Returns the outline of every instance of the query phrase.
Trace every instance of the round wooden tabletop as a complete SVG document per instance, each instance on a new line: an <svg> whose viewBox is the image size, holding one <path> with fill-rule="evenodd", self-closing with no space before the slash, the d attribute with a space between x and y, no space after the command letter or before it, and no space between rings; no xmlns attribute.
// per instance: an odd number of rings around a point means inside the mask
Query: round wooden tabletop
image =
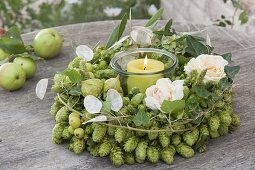
<svg viewBox="0 0 255 170"><path fill-rule="evenodd" d="M52 78L56 72L66 69L67 65L74 55L71 45L72 40L78 44L85 44L91 47L95 46L99 41L105 43L114 26L119 21L106 21L62 26L57 28L64 37L65 42L61 54L57 57L46 62L38 61L38 70L35 77L27 81L24 87L20 91L10 92L0 89L0 169L87 169L111 169L115 168L111 163L109 158L104 158L92 157L87 151L81 155L77 155L67 150L67 145L56 145L51 142L51 131L55 124L49 113L53 100L54 95L49 88L44 100L38 99L35 94L35 87L37 82L43 78ZM215 52L221 54L232 51L234 63L241 66L241 70L234 80L236 94L234 98L234 111L241 116L242 123L238 130L233 133L210 141L208 145L208 150L202 154L196 154L192 159L186 159L176 156L174 164L170 166L163 163L152 164L148 163L122 166L121 169L168 169L166 168L178 169L255 169L255 83L255 37L229 29L212 26L190 25L174 23L175 30L183 32L203 30L202 34L208 33L211 39L212 44L215 48ZM34 37L37 32L23 34L24 42L31 43ZM146 21L139 20L134 22L133 25L143 25ZM166 21L161 21L158 25L163 25Z"/></svg>

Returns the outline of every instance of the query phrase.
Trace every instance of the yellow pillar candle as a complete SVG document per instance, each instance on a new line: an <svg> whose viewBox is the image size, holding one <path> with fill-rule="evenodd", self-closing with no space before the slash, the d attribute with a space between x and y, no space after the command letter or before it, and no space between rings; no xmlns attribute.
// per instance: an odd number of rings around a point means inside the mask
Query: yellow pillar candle
<svg viewBox="0 0 255 170"><path fill-rule="evenodd" d="M145 59L138 59L130 61L127 65L127 70L128 72L137 73L149 73L158 72L164 70L164 64L160 61L152 59L147 59L147 57L146 55ZM138 87L140 91L144 93L148 87L155 84L157 80L163 77L163 75L159 74L153 74L149 75L129 75L128 79L127 80L127 85L128 91L134 87Z"/></svg>

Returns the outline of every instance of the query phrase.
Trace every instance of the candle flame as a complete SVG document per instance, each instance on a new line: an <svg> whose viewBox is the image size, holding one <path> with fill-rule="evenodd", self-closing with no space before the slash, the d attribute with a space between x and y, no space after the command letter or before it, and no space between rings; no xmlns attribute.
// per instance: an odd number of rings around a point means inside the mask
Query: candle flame
<svg viewBox="0 0 255 170"><path fill-rule="evenodd" d="M148 64L148 59L146 54L144 61L144 70L145 70Z"/></svg>

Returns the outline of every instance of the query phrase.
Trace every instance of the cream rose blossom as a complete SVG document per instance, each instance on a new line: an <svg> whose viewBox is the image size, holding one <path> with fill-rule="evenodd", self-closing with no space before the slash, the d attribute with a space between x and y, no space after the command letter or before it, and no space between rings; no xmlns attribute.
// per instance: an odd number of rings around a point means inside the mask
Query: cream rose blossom
<svg viewBox="0 0 255 170"><path fill-rule="evenodd" d="M146 106L152 109L153 110L160 110L161 104L162 104L164 100L174 101L175 100L181 100L184 96L183 89L183 85L184 81L182 80L177 80L173 82L168 78L161 78L163 79L159 79L156 83L157 84L152 86L148 88L147 87L146 94L146 99L145 97Z"/></svg>
<svg viewBox="0 0 255 170"><path fill-rule="evenodd" d="M184 68L185 73L188 75L192 72L190 71L196 70L199 72L203 71L203 70L207 69L206 76L205 74L204 80L205 82L210 81L218 81L227 75L226 74L224 71L224 68L227 64L228 66L228 61L226 61L223 57L218 55L213 55L203 54L201 55L200 55L196 58L192 58L187 64Z"/></svg>

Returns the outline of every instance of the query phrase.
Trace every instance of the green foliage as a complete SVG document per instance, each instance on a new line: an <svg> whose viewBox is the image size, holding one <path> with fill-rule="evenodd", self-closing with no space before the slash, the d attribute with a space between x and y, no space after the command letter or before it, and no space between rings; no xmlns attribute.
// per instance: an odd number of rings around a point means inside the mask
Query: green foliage
<svg viewBox="0 0 255 170"><path fill-rule="evenodd" d="M235 75L239 72L240 68L240 66L231 66L233 67L229 66L225 66L225 71L227 75L230 79L234 79Z"/></svg>
<svg viewBox="0 0 255 170"><path fill-rule="evenodd" d="M138 112L133 118L133 122L134 122L136 126L147 126L149 123L149 119L148 115L143 111L142 110L138 111Z"/></svg>
<svg viewBox="0 0 255 170"><path fill-rule="evenodd" d="M154 24L160 19L163 13L164 9L162 8L158 10L148 21L145 26L146 27L152 26Z"/></svg>
<svg viewBox="0 0 255 170"><path fill-rule="evenodd" d="M176 113L183 110L185 106L185 100L178 100L172 101L164 100L164 101L161 106L161 108L164 112L171 113Z"/></svg>

